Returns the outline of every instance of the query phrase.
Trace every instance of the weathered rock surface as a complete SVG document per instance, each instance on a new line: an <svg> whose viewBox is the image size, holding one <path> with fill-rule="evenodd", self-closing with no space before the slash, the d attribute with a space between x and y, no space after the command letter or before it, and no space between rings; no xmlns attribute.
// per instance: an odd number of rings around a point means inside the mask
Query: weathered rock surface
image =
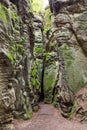
<svg viewBox="0 0 87 130"><path fill-rule="evenodd" d="M18 1L14 1L10 0L12 1L0 1L0 49L3 50L3 56L1 52L0 53L0 87L0 114L0 129L3 130L13 130L12 125L13 118L13 114L14 112L14 116L17 117L21 116L26 119L27 119L31 118L33 109L32 103L33 105L35 101L32 99L36 98L34 96L34 92L31 86L30 76L33 57L34 37L33 30L33 26L31 8L31 4L27 3L30 2L26 0L24 1L20 0ZM12 76L11 73L11 65L10 65L11 63L12 65ZM9 79L11 80L10 82L13 82L13 84L11 83L9 84ZM14 101L15 103L15 109L14 106ZM7 64L10 63L10 64L9 65ZM15 93L14 91L15 88ZM16 103L15 101L16 98Z"/></svg>
<svg viewBox="0 0 87 130"><path fill-rule="evenodd" d="M10 59L5 55L3 51L0 51L0 130L6 130L10 129L8 130L13 130L12 121L13 123L13 113L14 107L15 97L15 93L14 88L11 88L13 87L8 85L11 84L12 68L10 67L12 67Z"/></svg>
<svg viewBox="0 0 87 130"><path fill-rule="evenodd" d="M15 98L15 92L13 87L12 86L12 80L11 82L12 74L12 65L11 60L9 56L9 49L10 35L12 31L12 23L10 17L8 8L5 8L8 6L4 3L6 3L6 1L1 1L0 5L0 130L13 130L13 114ZM1 3L4 2L3 5ZM3 6L4 5L6 6Z"/></svg>
<svg viewBox="0 0 87 130"><path fill-rule="evenodd" d="M48 29L47 39L46 39L44 27L44 18L42 14L38 15L32 13L31 6L31 0L18 0L12 1L14 0L1 0L0 3L0 49L4 51L0 51L0 113L0 128L3 130L13 130L12 126L13 116L13 111L16 118L20 116L26 119L31 118L33 111L37 111L39 107L38 106L38 102L43 98L45 103L54 103L55 107L60 107L64 113L72 113L72 109L74 104L74 95L80 88L84 87L87 83L87 0L81 1L75 0L69 1L71 0L62 0L64 1L56 0L50 0L50 10L55 14L51 16L53 24L52 25L52 29ZM81 110L86 111L86 103L80 104L78 102L81 89L77 94L76 98L78 105L78 111L81 105ZM86 95L82 90L81 101L83 102L82 96ZM13 75L11 75L11 66L13 69ZM15 109L14 106L14 101L15 103ZM68 116L68 114L66 115L63 116Z"/></svg>
<svg viewBox="0 0 87 130"><path fill-rule="evenodd" d="M86 46L87 38L86 34L87 30L87 19L86 21L87 15L86 17L87 9L87 1L85 0L84 1L72 0L72 2L69 0L63 1L59 1L51 0L49 1L50 5L51 12L53 12L55 16L52 17L53 21L53 25L52 32L54 35L53 39L55 40L58 48L57 52L59 53L59 60L58 60L60 65L59 74L59 80L56 87L57 90L59 86L60 91L58 93L60 98L59 98L60 106L64 112L65 111L69 109L68 108L66 108L70 106L70 103L72 107L73 103L73 101L71 89L75 94L82 86L83 88L86 83L87 83L87 53L87 44ZM60 96L60 93L61 94L63 95ZM69 88L69 89L66 88L70 87ZM65 94L65 98L64 96ZM62 103L62 107L61 105ZM66 107L64 106L68 106Z"/></svg>

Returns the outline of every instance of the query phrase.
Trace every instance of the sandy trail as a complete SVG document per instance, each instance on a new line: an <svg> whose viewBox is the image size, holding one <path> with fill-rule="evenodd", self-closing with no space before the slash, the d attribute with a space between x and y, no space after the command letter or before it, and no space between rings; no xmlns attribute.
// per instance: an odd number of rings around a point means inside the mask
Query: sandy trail
<svg viewBox="0 0 87 130"><path fill-rule="evenodd" d="M62 117L59 111L60 110L58 110L51 105L43 104L44 103L40 104L41 109L36 113L34 115L31 120L23 121L25 120L15 120L14 122L15 130L87 130L87 124L82 124L78 122L74 121L71 121L66 119Z"/></svg>

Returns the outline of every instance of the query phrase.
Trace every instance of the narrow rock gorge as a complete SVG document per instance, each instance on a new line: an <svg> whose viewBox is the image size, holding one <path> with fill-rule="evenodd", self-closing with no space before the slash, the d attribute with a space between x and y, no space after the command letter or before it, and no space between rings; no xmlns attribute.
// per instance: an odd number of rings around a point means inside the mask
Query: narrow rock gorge
<svg viewBox="0 0 87 130"><path fill-rule="evenodd" d="M49 4L44 10L43 7L36 7L34 0L0 0L0 130L14 130L13 124L13 120L21 118L26 120L32 118L33 113L39 111L39 102L43 102L47 104L53 104L57 109L61 110L61 114L65 117L69 118L78 117L80 121L87 120L87 59L87 0L49 0Z"/></svg>

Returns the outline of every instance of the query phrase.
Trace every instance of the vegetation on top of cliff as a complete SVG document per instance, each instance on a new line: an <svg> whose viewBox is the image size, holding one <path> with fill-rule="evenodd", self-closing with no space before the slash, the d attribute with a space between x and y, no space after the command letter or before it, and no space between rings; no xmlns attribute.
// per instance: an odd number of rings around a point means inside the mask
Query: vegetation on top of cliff
<svg viewBox="0 0 87 130"><path fill-rule="evenodd" d="M43 4L44 0L40 0L40 1L37 0L33 0L32 5L33 11L38 12L36 13L40 12L43 12L44 11L44 7Z"/></svg>

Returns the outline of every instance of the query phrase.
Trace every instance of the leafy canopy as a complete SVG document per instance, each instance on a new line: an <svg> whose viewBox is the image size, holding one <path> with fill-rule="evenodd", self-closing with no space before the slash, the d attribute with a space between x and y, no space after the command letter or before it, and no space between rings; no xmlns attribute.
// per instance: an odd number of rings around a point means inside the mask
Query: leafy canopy
<svg viewBox="0 0 87 130"><path fill-rule="evenodd" d="M41 12L44 11L44 5L43 7L44 1L45 0L32 0L32 3L33 11L37 12Z"/></svg>

